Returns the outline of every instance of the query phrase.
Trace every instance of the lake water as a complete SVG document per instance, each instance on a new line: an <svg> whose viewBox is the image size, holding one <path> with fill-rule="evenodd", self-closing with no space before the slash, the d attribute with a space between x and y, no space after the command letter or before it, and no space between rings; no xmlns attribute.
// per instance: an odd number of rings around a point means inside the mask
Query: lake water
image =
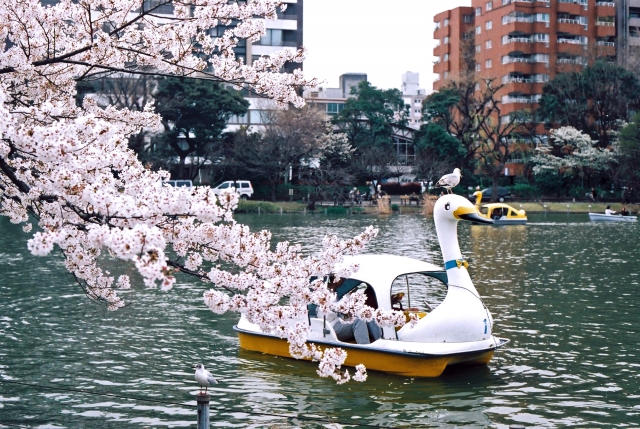
<svg viewBox="0 0 640 429"><path fill-rule="evenodd" d="M190 365L202 361L221 383L211 390L211 427L298 427L507 428L514 425L543 428L564 427L640 427L639 287L640 275L637 246L640 230L637 224L602 224L589 222L585 215L532 215L527 226L496 227L460 224L459 239L463 255L470 263L470 275L495 319L494 334L512 340L486 367L458 369L435 379L415 379L370 372L368 382L342 385L317 377L315 364L239 350L232 326L237 320L233 315L217 316L206 309L201 298L204 286L184 280L168 293L137 286L125 295L128 306L113 313L89 301L65 270L59 257L33 258L26 249L26 235L2 217L0 223L0 427L77 428L124 428L195 427L194 395L197 388ZM300 243L307 252L317 251L324 233L349 238L371 223L380 228L380 235L367 251L415 257L443 265L432 218L413 215L328 217L324 215L266 215L238 217L255 229L269 228L277 239Z"/></svg>

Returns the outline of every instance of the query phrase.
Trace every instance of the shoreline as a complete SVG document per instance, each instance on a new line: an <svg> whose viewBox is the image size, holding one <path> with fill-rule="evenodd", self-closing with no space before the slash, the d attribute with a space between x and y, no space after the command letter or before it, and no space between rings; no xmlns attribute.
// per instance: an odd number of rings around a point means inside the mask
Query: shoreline
<svg viewBox="0 0 640 429"><path fill-rule="evenodd" d="M300 202L277 202L246 200L239 203L236 213L241 214L293 213L342 214L379 214L378 205L372 205L368 202L358 205L335 206L331 203L325 202L326 206L316 202L316 210L306 210L306 203ZM608 205L618 213L623 206L629 210L630 214L637 215L640 210L640 203L628 204L617 203L561 202L521 202L516 201L507 203L516 210L524 210L528 214L543 214L548 213L573 214L603 213ZM425 210L424 206L401 204L392 199L391 207L397 206L397 210L391 210L391 213L404 214L423 214Z"/></svg>

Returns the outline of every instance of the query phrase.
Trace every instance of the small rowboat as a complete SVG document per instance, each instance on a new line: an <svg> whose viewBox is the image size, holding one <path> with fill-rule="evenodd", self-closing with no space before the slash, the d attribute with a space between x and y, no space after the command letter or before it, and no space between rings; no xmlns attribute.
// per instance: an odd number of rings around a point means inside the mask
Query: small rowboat
<svg viewBox="0 0 640 429"><path fill-rule="evenodd" d="M589 213L590 221L607 222L633 222L637 221L637 216L624 216L617 214L610 214L610 215L598 213Z"/></svg>

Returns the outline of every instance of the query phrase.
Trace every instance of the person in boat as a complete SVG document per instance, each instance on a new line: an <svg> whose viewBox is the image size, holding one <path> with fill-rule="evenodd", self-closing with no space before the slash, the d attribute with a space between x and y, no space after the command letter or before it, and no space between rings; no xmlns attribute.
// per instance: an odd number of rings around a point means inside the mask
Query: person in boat
<svg viewBox="0 0 640 429"><path fill-rule="evenodd" d="M620 213L623 216L628 216L630 214L628 210L624 207L622 207Z"/></svg>
<svg viewBox="0 0 640 429"><path fill-rule="evenodd" d="M612 210L611 209L610 205L608 205L605 210L605 215L612 215L616 213L616 211Z"/></svg>
<svg viewBox="0 0 640 429"><path fill-rule="evenodd" d="M368 344L381 338L382 336L382 328L373 321L365 322L364 320L357 318L352 322L345 322L340 314L333 313L329 313L325 316L327 322L331 324L339 341L350 341L354 340L359 344ZM365 291L366 298L365 305L369 306L375 309L378 307L374 290L368 285ZM331 279L327 287L334 292L346 279L343 278L336 282ZM356 287L353 291L359 290Z"/></svg>
<svg viewBox="0 0 640 429"><path fill-rule="evenodd" d="M495 208L492 212L491 217L492 219L497 220L501 218L502 216L502 210L499 208Z"/></svg>

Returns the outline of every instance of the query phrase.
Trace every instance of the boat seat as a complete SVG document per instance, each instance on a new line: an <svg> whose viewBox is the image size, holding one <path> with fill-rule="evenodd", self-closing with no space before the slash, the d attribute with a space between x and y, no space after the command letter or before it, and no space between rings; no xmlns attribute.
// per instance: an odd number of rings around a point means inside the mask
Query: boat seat
<svg viewBox="0 0 640 429"><path fill-rule="evenodd" d="M407 309L403 311L403 312L405 316L405 323L409 323L410 319L410 314L416 314L418 318L418 319L422 319L424 317L428 315L428 312L419 310L417 309ZM397 326L396 325L395 330L397 331L402 328Z"/></svg>
<svg viewBox="0 0 640 429"><path fill-rule="evenodd" d="M335 332L333 328L329 322L325 324L323 318L310 318L310 326L312 335L313 339L338 342L339 341ZM323 335L323 329L327 330Z"/></svg>

